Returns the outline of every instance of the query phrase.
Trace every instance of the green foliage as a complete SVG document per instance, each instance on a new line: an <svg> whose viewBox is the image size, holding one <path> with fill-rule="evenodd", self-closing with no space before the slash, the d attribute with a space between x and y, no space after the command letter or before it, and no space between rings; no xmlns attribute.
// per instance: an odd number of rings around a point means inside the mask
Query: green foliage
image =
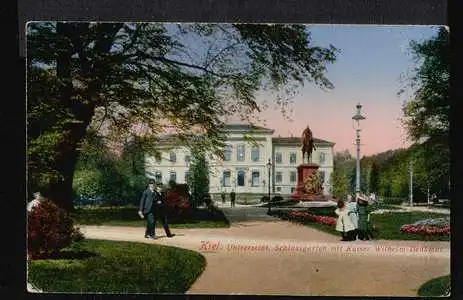
<svg viewBox="0 0 463 300"><path fill-rule="evenodd" d="M188 183L192 192L192 203L193 207L197 207L203 204L206 198L209 194L209 166L208 162L206 158L206 154L199 149L195 147L191 149L191 153L192 157L189 168L189 177Z"/></svg>
<svg viewBox="0 0 463 300"><path fill-rule="evenodd" d="M337 50L333 47L325 48L314 46L304 25L198 24L165 25L158 23L136 23L32 22L27 25L28 121L28 145L43 134L65 133L66 137L57 145L51 145L51 161L36 161L37 157L31 156L27 164L38 166L35 170L50 169L58 173L64 180L55 180L49 184L57 202L71 203L70 182L76 165L76 157L89 129L94 129L111 141L123 141L133 135L144 136L146 145L154 145L159 135L169 126L173 126L178 134L177 143L191 144L191 138L202 132L206 137L199 141L204 149L208 149L217 154L222 152L223 138L221 131L222 120L227 116L236 115L249 122L269 103L259 104L255 101L255 94L263 89L277 93L277 103L285 111L290 97L306 82L312 82L323 88L329 89L333 87L325 76L326 65L335 62ZM147 130L134 130L134 125L144 124ZM121 182L123 176L114 176L115 184ZM32 171L31 177L40 176L37 171ZM192 48L191 41L198 46Z"/></svg>
<svg viewBox="0 0 463 300"><path fill-rule="evenodd" d="M418 296L425 297L435 297L448 296L450 295L451 287L451 278L450 274L445 276L438 277L430 280L421 285L418 291Z"/></svg>
<svg viewBox="0 0 463 300"><path fill-rule="evenodd" d="M404 115L403 122L412 141L419 144L418 154L419 160L417 164L420 171L420 191L424 189L424 185L429 185L434 192L442 195L448 193L448 187L450 168L449 132L450 104L450 55L449 32L442 26L434 37L421 43L413 41L409 44L416 60L416 65L408 82L407 88L413 92L412 98L405 102L403 108Z"/></svg>
<svg viewBox="0 0 463 300"><path fill-rule="evenodd" d="M335 153L334 160L334 169L331 175L331 179L333 183L333 196L340 198L346 197L350 193L355 190L355 160L350 154L347 149L344 151Z"/></svg>
<svg viewBox="0 0 463 300"><path fill-rule="evenodd" d="M206 262L202 255L194 251L158 245L128 242L88 240L73 244L69 249L62 251L62 259L34 261L30 262L28 275L31 282L46 292L85 293L185 293L205 268Z"/></svg>

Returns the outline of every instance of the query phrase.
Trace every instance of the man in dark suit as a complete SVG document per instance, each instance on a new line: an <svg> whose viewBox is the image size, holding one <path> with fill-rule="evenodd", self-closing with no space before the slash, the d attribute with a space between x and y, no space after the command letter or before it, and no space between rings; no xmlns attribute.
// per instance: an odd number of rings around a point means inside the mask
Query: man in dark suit
<svg viewBox="0 0 463 300"><path fill-rule="evenodd" d="M231 207L235 207L235 202L236 194L233 189L230 194L231 206Z"/></svg>
<svg viewBox="0 0 463 300"><path fill-rule="evenodd" d="M146 225L145 238L155 239L155 228L156 218L160 219L166 233L167 237L172 237L175 235L170 232L168 225L165 213L165 202L164 198L161 194L160 190L155 190L155 181L150 181L147 189L143 193L141 198L138 212L141 218L146 218L147 222Z"/></svg>

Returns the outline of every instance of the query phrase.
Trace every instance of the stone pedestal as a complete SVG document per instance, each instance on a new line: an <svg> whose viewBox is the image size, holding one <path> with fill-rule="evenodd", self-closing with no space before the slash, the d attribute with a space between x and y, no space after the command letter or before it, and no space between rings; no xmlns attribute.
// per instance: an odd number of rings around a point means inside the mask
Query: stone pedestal
<svg viewBox="0 0 463 300"><path fill-rule="evenodd" d="M318 189L310 191L307 190L307 182L311 183L311 177L316 174L319 167L317 164L312 163L308 164L302 164L297 167L297 183L296 190L290 196L292 200L297 201L330 201L332 197L323 195L323 191L320 185Z"/></svg>

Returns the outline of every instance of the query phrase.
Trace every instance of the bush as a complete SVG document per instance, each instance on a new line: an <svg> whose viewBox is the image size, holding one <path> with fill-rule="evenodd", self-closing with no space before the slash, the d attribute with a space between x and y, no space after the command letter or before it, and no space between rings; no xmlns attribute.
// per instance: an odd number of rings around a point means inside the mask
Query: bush
<svg viewBox="0 0 463 300"><path fill-rule="evenodd" d="M167 207L167 213L168 217L173 218L185 218L191 212L192 206L188 203L187 199L187 195L185 193L184 187L177 185L173 185L172 188L165 192L166 201Z"/></svg>
<svg viewBox="0 0 463 300"><path fill-rule="evenodd" d="M267 202L265 203L269 202L269 198L270 200L269 196L263 196L261 199L262 202Z"/></svg>
<svg viewBox="0 0 463 300"><path fill-rule="evenodd" d="M279 202L284 200L282 196L278 195L277 195L272 198L272 202Z"/></svg>
<svg viewBox="0 0 463 300"><path fill-rule="evenodd" d="M28 214L28 254L31 259L44 258L57 254L62 249L69 246L74 241L82 239L83 237L78 228L74 227L72 218L70 216L66 211L56 206L52 201L44 199Z"/></svg>

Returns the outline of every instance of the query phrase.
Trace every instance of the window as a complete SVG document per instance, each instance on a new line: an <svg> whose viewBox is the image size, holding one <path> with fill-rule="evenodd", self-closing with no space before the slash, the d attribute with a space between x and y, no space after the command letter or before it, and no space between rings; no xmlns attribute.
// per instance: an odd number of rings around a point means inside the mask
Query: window
<svg viewBox="0 0 463 300"><path fill-rule="evenodd" d="M295 171L291 171L290 174L290 182L296 182L296 173Z"/></svg>
<svg viewBox="0 0 463 300"><path fill-rule="evenodd" d="M189 164L191 160L191 156L189 155L185 155L185 162L187 166Z"/></svg>
<svg viewBox="0 0 463 300"><path fill-rule="evenodd" d="M291 187L291 193L295 192L295 187Z"/></svg>
<svg viewBox="0 0 463 300"><path fill-rule="evenodd" d="M258 171L253 171L252 174L252 180L251 185L254 186L259 186L259 179L260 175Z"/></svg>
<svg viewBox="0 0 463 300"><path fill-rule="evenodd" d="M176 162L176 153L174 152L170 152L170 155L169 160L172 162Z"/></svg>
<svg viewBox="0 0 463 300"><path fill-rule="evenodd" d="M275 180L277 183L281 183L282 181L282 172L276 172L275 179Z"/></svg>
<svg viewBox="0 0 463 300"><path fill-rule="evenodd" d="M276 187L276 191L279 192L281 192L281 187Z"/></svg>
<svg viewBox="0 0 463 300"><path fill-rule="evenodd" d="M232 153L232 146L230 145L225 145L224 150L224 161L231 161Z"/></svg>
<svg viewBox="0 0 463 300"><path fill-rule="evenodd" d="M251 150L251 158L252 162L259 162L260 156L259 158L260 154L260 150L258 146L257 147L253 147Z"/></svg>
<svg viewBox="0 0 463 300"><path fill-rule="evenodd" d="M176 172L170 172L169 177L169 181L175 181L176 183Z"/></svg>
<svg viewBox="0 0 463 300"><path fill-rule="evenodd" d="M321 184L324 184L325 182L325 171L319 171L320 176L320 180Z"/></svg>
<svg viewBox="0 0 463 300"><path fill-rule="evenodd" d="M237 146L237 161L245 161L245 145L242 144Z"/></svg>
<svg viewBox="0 0 463 300"><path fill-rule="evenodd" d="M157 164L160 164L162 160L162 157L160 153L159 155L157 155L155 156L155 160Z"/></svg>
<svg viewBox="0 0 463 300"><path fill-rule="evenodd" d="M245 184L245 174L244 170L238 170L237 175L237 185L240 186L244 186Z"/></svg>
<svg viewBox="0 0 463 300"><path fill-rule="evenodd" d="M320 152L319 157L319 162L320 164L324 164L326 160L326 154L324 152Z"/></svg>
<svg viewBox="0 0 463 300"><path fill-rule="evenodd" d="M276 163L281 164L282 162L282 153L278 153L280 152L276 153L275 158Z"/></svg>
<svg viewBox="0 0 463 300"><path fill-rule="evenodd" d="M155 178L156 182L160 182L158 183L162 182L162 172L157 171L156 173L155 171Z"/></svg>
<svg viewBox="0 0 463 300"><path fill-rule="evenodd" d="M289 158L290 164L296 164L296 153L290 153L290 157Z"/></svg>
<svg viewBox="0 0 463 300"><path fill-rule="evenodd" d="M184 174L184 182L186 183L190 180L189 177L189 173L187 170Z"/></svg>
<svg viewBox="0 0 463 300"><path fill-rule="evenodd" d="M230 185L231 176L231 172L229 171L225 171L223 172L222 181L222 185L225 186L230 186L231 184Z"/></svg>

